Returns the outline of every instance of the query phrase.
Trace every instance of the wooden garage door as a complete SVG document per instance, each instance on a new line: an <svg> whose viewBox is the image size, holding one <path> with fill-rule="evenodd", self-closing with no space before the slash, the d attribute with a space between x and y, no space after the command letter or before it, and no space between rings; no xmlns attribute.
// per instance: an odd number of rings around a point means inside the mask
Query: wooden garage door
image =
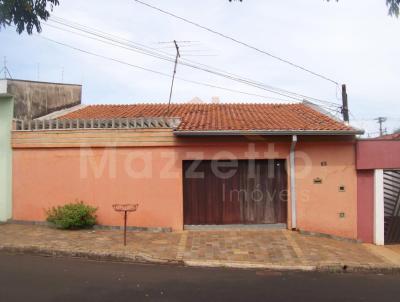
<svg viewBox="0 0 400 302"><path fill-rule="evenodd" d="M262 160L250 161L246 160L232 161L183 161L184 224L189 225L204 225L209 224L213 225L228 224L263 224L286 223L287 211L287 175L285 165L285 160Z"/></svg>

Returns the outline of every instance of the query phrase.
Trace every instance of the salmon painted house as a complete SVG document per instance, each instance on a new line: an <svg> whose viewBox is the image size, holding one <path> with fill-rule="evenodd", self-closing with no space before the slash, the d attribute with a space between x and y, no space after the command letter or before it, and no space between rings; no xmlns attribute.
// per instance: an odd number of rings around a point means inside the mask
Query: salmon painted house
<svg viewBox="0 0 400 302"><path fill-rule="evenodd" d="M356 135L363 133L328 115L312 103L304 102L295 104L209 104L199 103L171 104L102 105L78 106L58 111L34 120L15 120L2 130L3 150L11 162L8 170L2 172L6 178L8 172L13 183L2 182L3 187L10 186L9 195L2 193L2 220L39 222L45 220L45 209L77 200L81 200L98 208L98 224L117 227L121 222L120 214L112 210L112 203L139 203L139 208L129 219L130 226L148 228L168 228L174 231L193 226L250 225L262 227L269 225L359 240L359 222L366 223L359 218L360 206L357 189ZM3 116L12 116L12 98L6 95L1 98Z"/></svg>

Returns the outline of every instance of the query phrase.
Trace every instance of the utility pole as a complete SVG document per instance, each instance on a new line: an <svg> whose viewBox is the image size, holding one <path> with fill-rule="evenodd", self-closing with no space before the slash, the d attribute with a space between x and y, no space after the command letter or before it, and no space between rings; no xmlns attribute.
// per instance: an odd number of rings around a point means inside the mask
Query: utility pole
<svg viewBox="0 0 400 302"><path fill-rule="evenodd" d="M345 123L349 123L349 115L348 100L346 86L344 83L342 86L342 109L343 119Z"/></svg>
<svg viewBox="0 0 400 302"><path fill-rule="evenodd" d="M384 134L383 123L387 121L387 118L385 117L379 117L375 119L379 124L379 128L380 136L383 136Z"/></svg>
<svg viewBox="0 0 400 302"><path fill-rule="evenodd" d="M168 107L167 112L167 116L169 115L170 111L170 107L172 96L173 88L174 84L175 76L177 69L178 59L180 56L179 47L176 40L173 41L176 49L176 54L174 68L172 79L171 87L170 91Z"/></svg>

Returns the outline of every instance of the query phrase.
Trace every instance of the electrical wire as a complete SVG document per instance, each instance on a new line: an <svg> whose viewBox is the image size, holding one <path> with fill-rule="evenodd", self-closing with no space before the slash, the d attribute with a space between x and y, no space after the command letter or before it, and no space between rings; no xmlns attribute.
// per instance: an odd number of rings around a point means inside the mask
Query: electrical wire
<svg viewBox="0 0 400 302"><path fill-rule="evenodd" d="M163 57L156 54L153 54L141 51L136 49L134 50L129 47L127 47L113 43L108 42L103 40L79 33L61 28L50 24L45 24L48 26L64 31L79 35L80 36L101 42L128 50L132 50L136 52L154 57L172 62L174 61L172 60L167 57ZM259 88L257 84L254 84L250 82L246 83L248 81L236 78L219 73L213 72L209 70L192 65L183 63L183 65L198 69L221 76L228 78L232 80L236 80L242 83ZM283 96L288 97L297 101L302 101L302 99L301 98L289 96L284 93L277 92L273 91L270 89L266 89L261 87L261 89ZM117 43L121 43L119 42L117 41Z"/></svg>
<svg viewBox="0 0 400 302"><path fill-rule="evenodd" d="M133 0L142 5L146 6L150 8L158 11L164 14L168 15L185 22L205 30L222 37L249 48L258 52L269 56L275 59L299 69L325 80L338 85L338 82L328 77L313 71L307 68L297 64L266 51L242 41L219 32L215 30L190 20L167 11L139 0Z"/></svg>
<svg viewBox="0 0 400 302"><path fill-rule="evenodd" d="M339 108L338 104L292 92L278 88L245 78L241 78L233 74L221 70L221 72L206 68L200 66L210 67L203 64L196 64L197 62L186 60L181 60L179 64L189 67L197 69L216 75L220 76L252 86L261 89L287 97L301 102L304 98L312 100L316 102L323 103L332 107ZM53 17L54 20L49 20L60 24L98 37L102 39L110 40L119 44L124 44L129 47L142 54L147 55L171 62L174 62L172 55L144 45L114 36L98 30L73 22L71 22L61 18ZM49 26L75 34L83 36L79 33L60 28L53 25L47 24ZM84 37L96 40L104 43L108 42L84 35ZM120 41L126 41L129 45L123 43ZM120 45L110 44L114 46L120 47ZM126 47L122 47L123 48L127 49ZM194 62L195 64L189 62Z"/></svg>
<svg viewBox="0 0 400 302"><path fill-rule="evenodd" d="M260 87L270 89L266 91L275 90L279 91L283 96L282 92L283 93L293 95L297 97L292 99L301 100L298 98L306 98L314 101L331 105L335 106L336 109L339 105L335 103L326 101L311 97L292 92L278 88L248 79L244 78L244 81L253 85L257 85L256 87L260 88ZM72 23L79 27L84 28L83 31L88 33L93 34L92 32L88 32L87 29L98 32L94 35L99 36L97 33L102 33L101 37L107 39L104 35L115 37L118 39L132 43L143 47L147 47L142 44L117 37L109 34L89 27L75 22L71 22L67 20L57 17L53 17L56 19L61 21L64 26L72 26L67 23ZM209 68L216 70L218 69L202 64L198 63L194 61L186 60L181 60L180 63L186 66L199 69L207 72L214 73ZM149 48L167 55L167 58L162 58L153 52L149 55L172 62L174 62L174 57L170 54L165 52L159 51L157 49ZM225 75L218 73L217 75L226 77L226 75L232 76L238 78L238 79L229 78L233 80L238 80L243 82L243 79L236 75L219 69L221 72L227 74ZM198 66L191 64L186 63L188 62L192 62L198 65L208 68L207 70ZM147 51L143 48L139 48L140 51ZM78 28L72 27L75 29L82 30ZM164 43L171 43L169 42L161 42ZM122 42L117 41L118 44ZM137 46L133 48L138 49ZM116 41L113 38L112 41ZM185 42L190 42L189 40ZM287 97L289 96L283 95Z"/></svg>
<svg viewBox="0 0 400 302"><path fill-rule="evenodd" d="M216 75L220 76L252 86L258 88L290 98L299 101L303 98L307 98L312 99L316 101L320 101L320 100L291 92L287 91L260 83L255 82L251 80L246 79L242 79L234 75L228 73L218 72L205 68L198 66L185 62L185 60L181 60L180 63L182 65L200 70ZM154 52L149 52L142 48L130 45L127 46L134 48L133 52L134 51L138 52L142 54L151 56L159 59L168 61L173 63L175 59L169 56L172 56L166 52L167 56L163 56ZM78 28L67 24L62 24L65 26L88 33L100 38L110 40L120 44L126 45L125 44L115 39L111 39L97 33L91 32L87 30ZM73 31L65 30L65 31L82 36L87 38L105 43L107 43L106 41L100 40L86 35L82 35ZM64 30L64 29L54 26L55 25L45 24L47 25L56 28L60 30ZM115 44L111 44L111 45L123 48L129 50L129 48L123 47ZM276 90L280 92L274 92L271 90ZM296 96L296 97L289 96L292 94ZM133 42L133 44L139 44L134 42ZM56 23L60 23L57 20Z"/></svg>
<svg viewBox="0 0 400 302"><path fill-rule="evenodd" d="M46 37L42 35L34 35L51 42L83 53L97 57L114 62L135 68L145 71L160 75L162 76L171 78L172 76L166 73L144 67L126 62L121 60L99 54L79 48L68 44L51 39ZM178 80L190 83L204 86L218 89L233 92L247 95L251 96L255 96L271 100L288 101L288 100L269 97L264 95L256 94L234 89L227 88L222 86L191 80L179 77L176 77Z"/></svg>

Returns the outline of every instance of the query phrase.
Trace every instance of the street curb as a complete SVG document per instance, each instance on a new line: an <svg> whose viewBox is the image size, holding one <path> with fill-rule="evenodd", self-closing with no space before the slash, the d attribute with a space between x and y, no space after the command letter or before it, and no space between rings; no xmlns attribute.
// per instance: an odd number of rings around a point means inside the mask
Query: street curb
<svg viewBox="0 0 400 302"><path fill-rule="evenodd" d="M316 271L320 272L343 273L397 273L395 274L400 273L400 267L383 265L358 265L360 264L355 265L337 264L333 265L327 264L329 265L325 265L317 266Z"/></svg>
<svg viewBox="0 0 400 302"><path fill-rule="evenodd" d="M259 269L275 271L287 271L318 272L343 273L400 273L400 267L383 265L379 266L363 265L349 265L338 263L332 264L306 265L287 265L268 263L234 262L225 261L203 260L188 260L162 259L153 257L143 253L132 254L128 255L124 253L103 253L83 251L74 251L59 249L52 249L33 246L3 246L0 246L0 252L4 252L12 254L24 254L48 257L64 257L77 258L98 261L134 263L149 264L161 264L182 265L190 267L225 268L248 269Z"/></svg>
<svg viewBox="0 0 400 302"><path fill-rule="evenodd" d="M314 271L318 268L316 266L308 265L283 265L268 263L259 263L237 262L213 261L212 260L208 261L186 260L182 260L186 266L199 267L220 267L231 268L254 269L262 269L280 271Z"/></svg>
<svg viewBox="0 0 400 302"><path fill-rule="evenodd" d="M143 253L138 253L134 255L129 255L122 253L103 253L83 251L73 251L58 249L51 249L34 246L0 246L0 252L12 253L17 254L22 254L35 255L49 257L64 257L81 258L91 260L102 261L121 262L142 263L165 264L183 264L182 261L167 259L161 259L150 256Z"/></svg>

